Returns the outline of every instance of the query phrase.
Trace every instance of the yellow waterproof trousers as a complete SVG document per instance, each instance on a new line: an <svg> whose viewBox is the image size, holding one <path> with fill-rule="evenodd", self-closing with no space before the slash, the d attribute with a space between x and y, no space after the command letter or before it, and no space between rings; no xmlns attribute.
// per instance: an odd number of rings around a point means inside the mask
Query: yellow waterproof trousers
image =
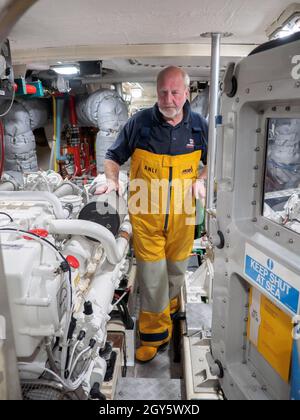
<svg viewBox="0 0 300 420"><path fill-rule="evenodd" d="M158 347L168 342L172 334L172 324L171 315L178 311L180 306L179 297L194 239L195 223L195 203L192 197L192 184L197 178L199 162L201 158L201 151L177 156L159 155L136 148L131 161L131 173L129 209L133 230L133 242L137 263L137 273L140 291L141 303L139 322L141 346Z"/></svg>

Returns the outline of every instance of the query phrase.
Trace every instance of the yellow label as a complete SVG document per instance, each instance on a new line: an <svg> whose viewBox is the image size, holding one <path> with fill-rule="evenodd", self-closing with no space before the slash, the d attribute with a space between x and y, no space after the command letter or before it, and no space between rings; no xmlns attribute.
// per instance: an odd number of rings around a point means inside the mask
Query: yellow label
<svg viewBox="0 0 300 420"><path fill-rule="evenodd" d="M248 337L252 344L256 346L259 352L275 370L281 377L284 381L289 382L293 340L292 334L293 326L291 317L286 314L282 311L268 299L255 289L251 289L249 321L248 328Z"/></svg>
<svg viewBox="0 0 300 420"><path fill-rule="evenodd" d="M79 284L81 279L80 278L79 272L74 279L73 282L74 282L74 286L77 288Z"/></svg>

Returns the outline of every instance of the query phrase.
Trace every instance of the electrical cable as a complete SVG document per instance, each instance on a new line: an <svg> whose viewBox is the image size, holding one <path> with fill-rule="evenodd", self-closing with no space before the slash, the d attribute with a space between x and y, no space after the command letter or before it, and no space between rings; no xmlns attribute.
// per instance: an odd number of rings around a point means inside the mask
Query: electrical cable
<svg viewBox="0 0 300 420"><path fill-rule="evenodd" d="M80 353L79 353L74 362L70 368L70 372L68 376L70 379L72 375L77 364L81 357L82 357L91 350L91 347L89 346L85 349Z"/></svg>
<svg viewBox="0 0 300 420"><path fill-rule="evenodd" d="M14 223L14 221L12 217L7 213L4 212L0 212L0 216L1 215L7 216L10 220L11 223Z"/></svg>
<svg viewBox="0 0 300 420"><path fill-rule="evenodd" d="M122 377L124 377L124 379L127 375L127 350L126 339L126 335L124 332L124 337L123 354L123 358L124 366L122 368Z"/></svg>
<svg viewBox="0 0 300 420"><path fill-rule="evenodd" d="M61 377L51 370L47 368L42 367L44 368L41 369L40 366L36 366L36 370L34 364L30 363L18 363L18 365L21 371L23 370L24 371L31 372L36 374L40 374L41 370L53 376L53 377L63 385L66 390L73 391L77 389L78 387L76 383L72 386L71 386L61 378Z"/></svg>
<svg viewBox="0 0 300 420"><path fill-rule="evenodd" d="M115 308L126 296L127 295L129 294L131 290L131 286L128 288L127 288L120 298L114 303L113 308Z"/></svg>
<svg viewBox="0 0 300 420"><path fill-rule="evenodd" d="M1 113L0 118L2 118L6 116L11 110L15 99L15 95L16 97L14 86L12 82L11 84L13 92L12 100L10 105L8 109L2 114Z"/></svg>

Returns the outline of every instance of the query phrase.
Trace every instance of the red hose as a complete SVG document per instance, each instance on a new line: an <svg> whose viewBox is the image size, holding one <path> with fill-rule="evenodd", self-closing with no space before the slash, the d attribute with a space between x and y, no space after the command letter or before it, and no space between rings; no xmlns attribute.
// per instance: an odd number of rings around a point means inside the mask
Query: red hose
<svg viewBox="0 0 300 420"><path fill-rule="evenodd" d="M69 99L69 104L70 118L70 122L72 126L77 126L78 124L77 116L76 111L75 97L74 96L70 96Z"/></svg>
<svg viewBox="0 0 300 420"><path fill-rule="evenodd" d="M4 139L4 129L3 124L1 118L0 121L0 145L1 151L0 168L0 179L2 179L2 177L4 169L5 150Z"/></svg>
<svg viewBox="0 0 300 420"><path fill-rule="evenodd" d="M74 163L75 169L74 173L74 177L78 177L82 176L81 161L80 150L80 146L77 146L73 148Z"/></svg>

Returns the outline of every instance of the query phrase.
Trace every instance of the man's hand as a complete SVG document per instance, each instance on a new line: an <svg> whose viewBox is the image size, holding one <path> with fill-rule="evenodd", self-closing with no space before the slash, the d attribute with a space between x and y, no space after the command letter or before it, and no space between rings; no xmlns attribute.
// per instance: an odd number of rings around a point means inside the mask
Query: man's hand
<svg viewBox="0 0 300 420"><path fill-rule="evenodd" d="M206 194L206 183L205 179L201 178L202 179L197 179L195 183L193 185L193 194L195 198L201 200L203 207L205 206Z"/></svg>
<svg viewBox="0 0 300 420"><path fill-rule="evenodd" d="M112 192L113 191L119 192L120 189L119 184L111 180L106 180L108 181L104 184L101 184L98 186L97 187L94 194L97 195L108 194Z"/></svg>

